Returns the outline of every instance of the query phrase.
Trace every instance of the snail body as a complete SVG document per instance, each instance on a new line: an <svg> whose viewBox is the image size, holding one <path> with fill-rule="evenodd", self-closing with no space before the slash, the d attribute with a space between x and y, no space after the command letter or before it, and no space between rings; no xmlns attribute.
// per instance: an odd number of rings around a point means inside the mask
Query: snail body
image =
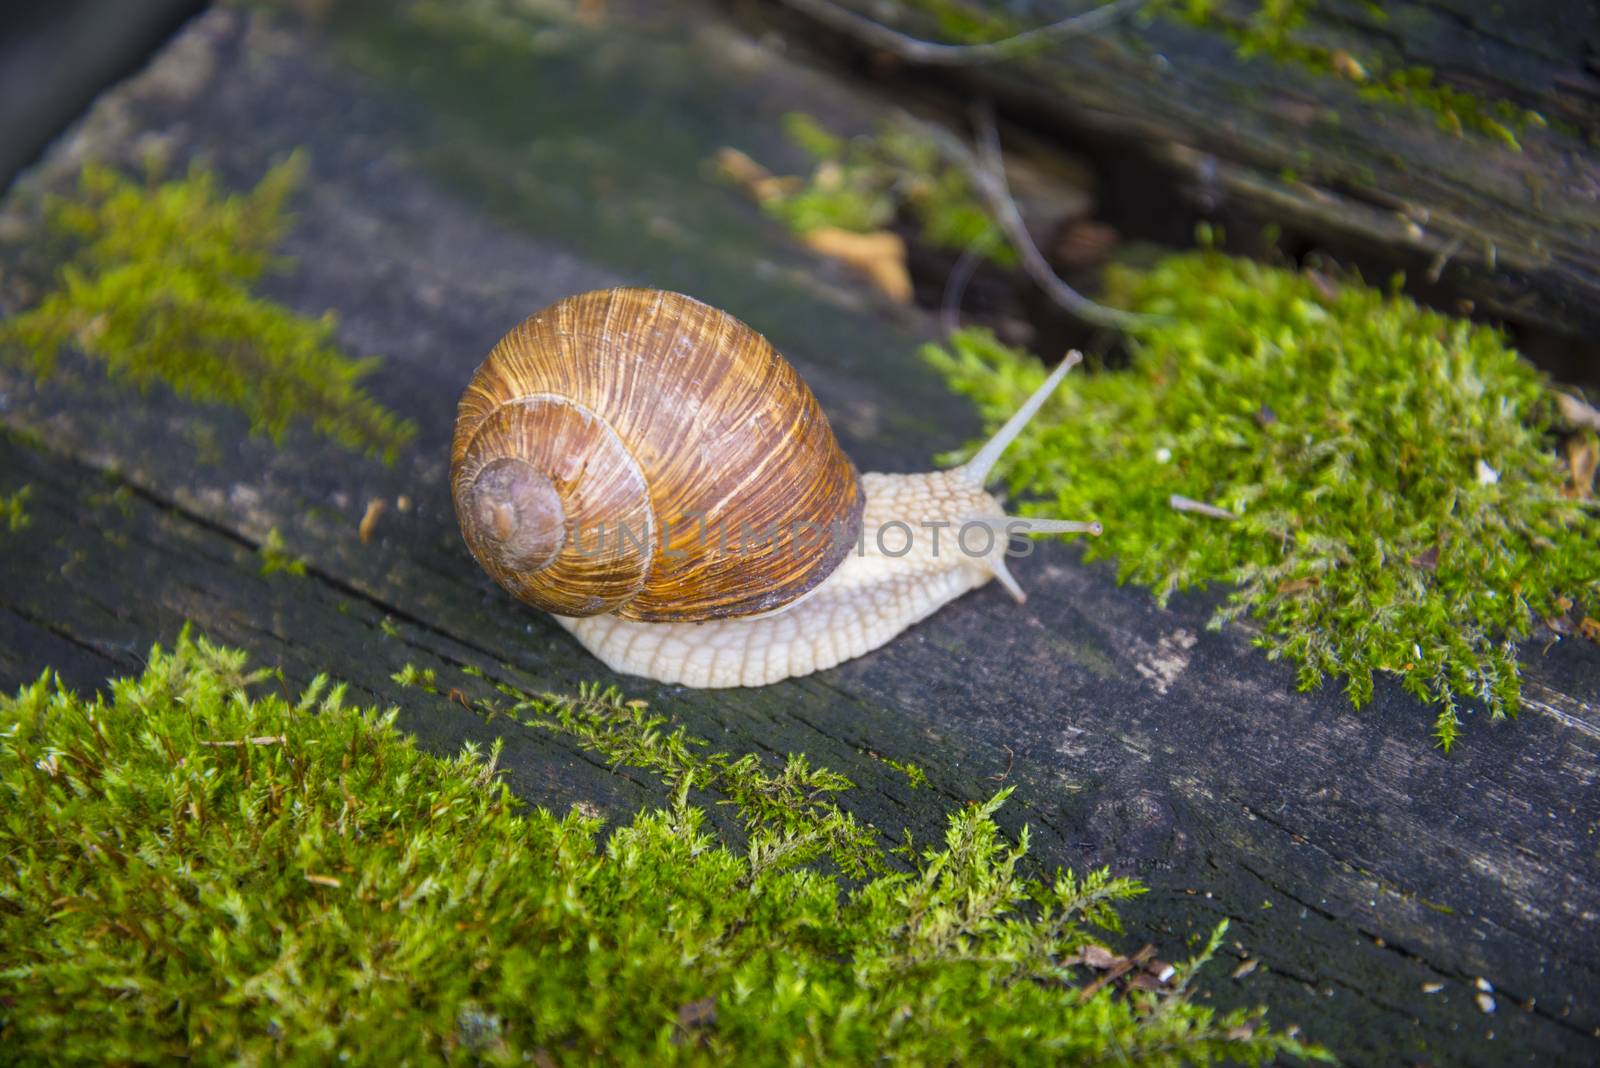
<svg viewBox="0 0 1600 1068"><path fill-rule="evenodd" d="M733 317L680 294L624 287L568 297L526 320L502 339L479 368L461 399L452 451L452 491L464 538L483 568L513 595L550 613L611 669L695 687L762 685L835 665L876 648L963 593L998 577L1020 602L1024 596L1003 563L1011 537L1030 532L1098 531L1098 524L1009 518L983 484L995 461L1076 360L1074 353L973 460L953 469L913 474L859 474L840 448L810 389L765 339Z"/></svg>

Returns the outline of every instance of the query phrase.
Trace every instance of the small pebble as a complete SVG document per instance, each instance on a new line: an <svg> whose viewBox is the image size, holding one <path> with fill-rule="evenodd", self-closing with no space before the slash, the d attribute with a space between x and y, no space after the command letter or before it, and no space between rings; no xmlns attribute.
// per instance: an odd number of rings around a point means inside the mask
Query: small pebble
<svg viewBox="0 0 1600 1068"><path fill-rule="evenodd" d="M1484 993L1479 993L1476 997L1477 1003L1482 1012L1487 1014L1495 1012L1496 1006L1495 1000L1490 994Z"/></svg>
<svg viewBox="0 0 1600 1068"><path fill-rule="evenodd" d="M1428 994L1434 994L1439 992L1444 989L1446 983L1434 981L1435 982L1424 982L1421 987L1423 993Z"/></svg>
<svg viewBox="0 0 1600 1068"><path fill-rule="evenodd" d="M1475 985L1478 990L1485 992L1492 992L1494 988L1484 977L1478 977L1475 981Z"/></svg>

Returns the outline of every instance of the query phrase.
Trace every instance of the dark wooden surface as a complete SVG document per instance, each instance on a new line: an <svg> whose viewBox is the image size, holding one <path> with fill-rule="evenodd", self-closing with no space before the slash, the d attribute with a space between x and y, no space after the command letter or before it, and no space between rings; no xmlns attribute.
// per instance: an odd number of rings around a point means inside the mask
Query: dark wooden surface
<svg viewBox="0 0 1600 1068"><path fill-rule="evenodd" d="M1464 136L1451 131L1441 108L1373 99L1355 82L1261 55L1241 60L1219 26L1243 27L1263 5L1252 0L1222 0L1208 29L1167 17L1125 19L1111 30L1024 56L919 78L914 65L897 65L906 79L953 106L978 93L993 95L1006 119L1038 131L1075 138L1100 154L1095 164L1110 176L1105 205L1121 226L1163 216L1165 199L1183 199L1192 213L1233 220L1241 240L1269 221L1284 228L1291 253L1307 244L1363 261L1382 274L1404 268L1414 291L1428 297L1472 298L1481 313L1591 339L1600 323L1600 170L1593 142L1600 133L1600 3L1563 0L1494 4L1456 0L1407 0L1381 4L1327 0L1308 5L1294 41L1359 58L1375 72L1426 68L1435 85L1479 100L1489 116L1501 100L1546 122L1504 120L1520 142L1520 151L1468 125ZM811 40L822 54L882 57L882 50L791 9L785 0L727 0L751 27L771 26ZM961 8L992 11L1019 26L1038 25L1087 8L1081 0L961 0ZM937 36L937 25L914 5L841 1L913 35ZM1554 358L1563 371L1593 379L1593 348ZM1174 180L1155 184L1140 178L1155 162L1170 170Z"/></svg>
<svg viewBox="0 0 1600 1068"><path fill-rule="evenodd" d="M4 190L21 168L36 159L50 139L86 108L97 93L131 73L190 17L203 8L204 0L10 0L0 7L0 191Z"/></svg>
<svg viewBox="0 0 1600 1068"><path fill-rule="evenodd" d="M85 158L127 163L149 148L208 162L239 186L300 145L312 162L287 250L299 262L268 289L306 314L335 308L348 349L387 356L373 392L420 425L419 438L391 469L298 434L279 448L245 436L237 415L125 392L76 359L44 387L0 363L0 493L31 484L34 525L0 540L0 686L11 689L50 663L80 687L138 668L142 651L189 621L283 669L291 686L325 670L349 681L357 700L402 704L404 725L438 752L503 731L450 702L396 689L388 677L408 661L455 680L464 664L530 688L562 691L608 674L552 623L497 591L464 553L449 505L445 458L456 393L493 340L529 312L575 290L630 281L683 289L736 313L766 333L810 381L849 451L865 469L911 470L977 431L972 411L918 364L914 350L934 329L920 314L881 306L839 267L812 258L738 194L707 179L703 161L724 143L782 162L781 114L797 108L865 123L876 107L827 75L790 62L691 2L654 15L612 4L612 22L597 32L562 21L483 31L377 13L302 23L297 16L214 11L194 22L146 71L105 98L3 204L1 311L33 299L49 276L48 245L37 238L36 194L66 185ZM1528 648L1531 706L1518 723L1472 722L1453 756L1430 747L1430 713L1384 682L1371 708L1353 713L1337 689L1296 694L1291 667L1266 661L1241 630L1207 633L1208 599L1186 596L1164 612L1065 545L1048 545L1016 568L1031 597L1023 608L992 587L960 600L883 650L834 670L760 690L693 692L626 677L614 681L730 752L800 752L855 779L857 813L888 831L937 835L945 809L1014 785L1006 826L1029 825L1044 866L1110 864L1153 888L1128 911L1130 948L1150 939L1170 958L1223 915L1234 920L1226 953L1206 982L1218 1004L1261 1003L1356 1064L1594 1063L1600 1056L1600 650L1578 642ZM662 799L649 777L611 772L555 735L514 730L502 763L520 794L549 806L589 799L616 818ZM307 576L261 576L257 548L273 528L308 565ZM922 764L932 786L917 792L870 753ZM356 536L367 499L391 501L368 544ZM1476 1004L1480 976L1496 988L1493 1015ZM1241 958L1262 962L1245 978L1227 977Z"/></svg>

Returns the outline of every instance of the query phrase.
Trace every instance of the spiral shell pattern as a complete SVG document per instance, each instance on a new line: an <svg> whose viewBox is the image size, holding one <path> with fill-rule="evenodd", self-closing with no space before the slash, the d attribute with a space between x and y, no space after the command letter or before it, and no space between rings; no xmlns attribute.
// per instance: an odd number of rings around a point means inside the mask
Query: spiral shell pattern
<svg viewBox="0 0 1600 1068"><path fill-rule="evenodd" d="M795 371L759 334L734 317L678 293L621 287L568 297L524 321L501 340L476 372L460 401L452 452L452 491L464 538L483 568L518 599L565 617L609 613L639 621L692 621L753 615L781 608L818 586L857 544L864 501L857 470L840 448L813 394Z"/></svg>

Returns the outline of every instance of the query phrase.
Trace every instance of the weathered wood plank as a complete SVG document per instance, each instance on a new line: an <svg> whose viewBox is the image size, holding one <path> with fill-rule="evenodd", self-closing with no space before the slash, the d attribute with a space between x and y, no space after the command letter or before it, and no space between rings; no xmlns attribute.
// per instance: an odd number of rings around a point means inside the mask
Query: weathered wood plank
<svg viewBox="0 0 1600 1068"><path fill-rule="evenodd" d="M1221 27L1244 28L1264 5L1236 0L1215 5L1211 25L1201 29L1172 17L1128 18L1106 31L939 78L938 90L992 94L1016 122L1088 141L1104 171L1124 178L1158 160L1176 171L1196 210L1212 217L1278 225L1341 253L1403 265L1420 293L1443 292L1423 279L1437 266L1451 295L1475 299L1483 312L1585 338L1600 324L1600 202L1593 134L1600 125L1600 75L1593 56L1600 15L1595 5L1551 2L1497 5L1416 0L1396 3L1325 2L1297 5L1306 20L1290 36L1304 46L1363 60L1374 69L1363 81L1316 71L1313 64L1258 55L1241 60ZM804 16L782 0L734 4L755 25L776 26L818 40L828 52L878 53L857 33ZM963 0L956 8L990 13L1009 24L1036 25L1086 9L1075 0L1025 5ZM921 4L879 4L843 0L845 8L881 19L911 35L938 39L940 32ZM1370 95L1383 72L1427 70L1433 88L1399 102ZM1515 148L1473 126L1475 111L1515 134ZM1507 117L1495 108L1502 101L1543 121ZM1137 227L1141 211L1128 204L1118 220ZM1438 98L1439 88L1462 95L1462 102ZM1142 213L1166 217L1141 200ZM1451 108L1466 132L1452 130Z"/></svg>
<svg viewBox="0 0 1600 1068"><path fill-rule="evenodd" d="M687 5L595 36L563 24L541 39L538 63L500 36L477 42L461 28L431 34L434 70L398 80L417 60L420 32L392 16L324 32L222 9L201 19L146 73L104 101L8 206L30 227L29 192L62 185L85 156L123 161L158 142L179 162L204 157L241 185L298 144L311 147L311 170L287 250L299 263L271 291L304 313L337 308L343 345L388 356L374 392L420 425L419 439L392 470L296 435L281 450L247 437L233 414L123 392L77 361L44 387L9 369L0 371L3 423L34 437L0 439L0 471L35 486L35 525L0 542L0 634L20 645L0 658L0 685L11 688L57 658L74 679L130 669L150 640L168 640L185 619L283 669L292 686L325 669L347 679L363 699L404 703L407 729L442 751L498 732L456 705L396 691L388 676L409 660L452 678L463 663L526 686L560 691L607 673L546 619L509 601L469 561L454 527L444 471L455 394L494 339L527 312L571 291L630 280L685 288L752 321L799 365L862 466L910 470L975 429L972 414L917 365L913 349L930 324L871 303L845 274L804 254L736 194L706 182L699 165L722 142L781 154L775 120L786 110L860 110L840 85L780 60ZM1290 669L1264 661L1243 632L1205 633L1206 598L1181 598L1169 613L1062 546L1046 546L1017 569L1032 598L1022 609L991 588L962 600L880 652L829 672L758 691L693 692L622 678L625 688L732 752L801 751L861 782L857 812L883 827L936 835L944 807L1016 785L1006 824L1028 823L1046 865L1112 864L1151 882L1129 935L1181 956L1185 938L1227 914L1240 953L1264 964L1237 984L1213 975L1219 1001L1260 1001L1355 1062L1588 1063L1600 1052L1600 865L1592 841L1600 822L1600 651L1572 643L1529 652L1544 704L1515 725L1472 724L1453 757L1429 748L1427 713L1390 686L1359 714L1336 691L1296 695ZM586 798L616 815L660 797L651 783L611 775L552 735L513 731L503 762L523 795L553 805ZM41 243L1 245L14 309L50 268ZM307 578L261 577L255 549L274 528L310 566ZM389 510L366 545L355 534L366 500L404 495L414 508ZM934 789L917 793L867 751L921 763ZM1501 991L1493 1017L1473 1003L1478 975ZM442 97L475 57L493 60L478 81ZM593 90L571 118L550 102Z"/></svg>
<svg viewBox="0 0 1600 1068"><path fill-rule="evenodd" d="M408 663L453 675L465 664L495 665L484 654L323 576L262 575L262 559L250 542L118 477L0 434L0 468L31 486L29 526L4 542L5 582L0 620L6 634L5 688L11 689L49 664L71 685L93 690L110 674L138 673L151 642L171 643L187 621L207 637L253 650L259 663L281 667L288 686L297 690L325 671L348 685L352 701L384 707L394 702L397 691L390 677ZM583 799L618 814L630 812L650 797L552 733L514 731L506 734L505 768L520 793L560 807ZM452 752L469 742L485 747L498 735L476 714L450 701L406 701L401 724L438 752Z"/></svg>

